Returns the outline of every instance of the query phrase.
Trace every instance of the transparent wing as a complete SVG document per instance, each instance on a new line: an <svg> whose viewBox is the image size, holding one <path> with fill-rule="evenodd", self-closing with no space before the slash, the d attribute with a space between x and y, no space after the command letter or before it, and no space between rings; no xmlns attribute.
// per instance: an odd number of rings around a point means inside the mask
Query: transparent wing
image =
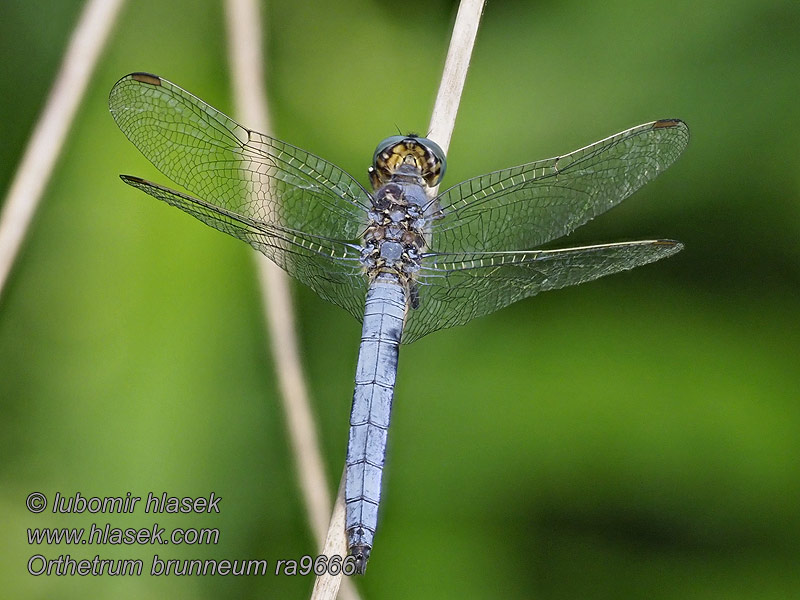
<svg viewBox="0 0 800 600"><path fill-rule="evenodd" d="M235 213L226 209L137 177L122 175L122 179L128 184L188 213L211 227L244 241L261 252L291 275L310 287L324 299L340 306L362 321L367 282L359 260L360 250L358 246L336 240L266 224Z"/></svg>
<svg viewBox="0 0 800 600"><path fill-rule="evenodd" d="M460 254L430 254L425 256L418 278L419 308L409 311L401 342L410 343L436 330L464 324L476 317L487 315L512 303L545 291L583 283L600 277L646 264L674 254L682 249L682 244L669 240L652 240L609 244L554 250Z"/></svg>
<svg viewBox="0 0 800 600"><path fill-rule="evenodd" d="M432 223L431 249L436 252L475 252L521 250L533 248L564 235L616 205L659 174L675 161L686 146L689 138L688 128L684 122L674 119L655 121L629 129L569 154L498 171L464 181L446 190L437 199L444 218Z"/></svg>
<svg viewBox="0 0 800 600"><path fill-rule="evenodd" d="M298 230L314 235L354 241L366 225L366 212L370 207L369 194L349 174L330 163L303 150L262 134L244 128L225 115L171 82L150 74L134 73L119 80L109 94L109 108L120 129L161 172L194 195L239 215L245 215L264 224Z"/></svg>

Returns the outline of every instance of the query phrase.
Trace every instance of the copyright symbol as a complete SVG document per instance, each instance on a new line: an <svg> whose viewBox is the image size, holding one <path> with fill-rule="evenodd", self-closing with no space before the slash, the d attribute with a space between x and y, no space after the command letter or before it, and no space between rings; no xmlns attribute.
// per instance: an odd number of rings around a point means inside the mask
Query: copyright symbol
<svg viewBox="0 0 800 600"><path fill-rule="evenodd" d="M44 511L47 505L47 501L45 495L38 492L34 492L29 494L26 500L26 504L29 511L33 513L40 513Z"/></svg>

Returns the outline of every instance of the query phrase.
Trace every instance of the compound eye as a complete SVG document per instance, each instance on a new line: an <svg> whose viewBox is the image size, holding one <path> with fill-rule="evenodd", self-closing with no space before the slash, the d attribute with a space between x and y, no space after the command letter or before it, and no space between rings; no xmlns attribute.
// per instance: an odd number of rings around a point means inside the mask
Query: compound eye
<svg viewBox="0 0 800 600"><path fill-rule="evenodd" d="M430 139L421 137L416 137L418 138L414 138L417 143L425 147L433 156L438 162L445 163L446 161L445 153L439 145Z"/></svg>
<svg viewBox="0 0 800 600"><path fill-rule="evenodd" d="M444 176L446 168L446 159L445 154L441 147L429 138L415 138L416 142L426 149L427 159L428 164L424 174L428 185L433 186L437 185Z"/></svg>
<svg viewBox="0 0 800 600"><path fill-rule="evenodd" d="M399 135L395 135L387 138L381 141L376 148L373 158L373 165L376 164L378 158L380 154L394 146L403 141L408 136Z"/></svg>
<svg viewBox="0 0 800 600"><path fill-rule="evenodd" d="M435 142L426 138L414 138L414 141L425 149L425 158L426 164L422 174L427 184L432 187L439 184L447 167L447 160L441 147Z"/></svg>

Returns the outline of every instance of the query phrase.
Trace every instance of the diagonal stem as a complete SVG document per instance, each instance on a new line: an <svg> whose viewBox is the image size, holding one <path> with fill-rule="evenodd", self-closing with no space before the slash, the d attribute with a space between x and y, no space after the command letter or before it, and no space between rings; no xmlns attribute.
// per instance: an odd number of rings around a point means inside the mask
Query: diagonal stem
<svg viewBox="0 0 800 600"><path fill-rule="evenodd" d="M428 137L439 145L447 155L471 57L485 0L462 0L459 6L440 84L431 118Z"/></svg>
<svg viewBox="0 0 800 600"><path fill-rule="evenodd" d="M254 254L274 362L293 455L296 461L301 490L312 531L319 548L330 549L325 532L331 505L316 428L313 417L298 348L294 317L287 275L264 256ZM270 134L262 48L263 35L258 4L253 0L226 0L226 10L230 59L238 117L245 123L264 133ZM345 581L341 597L353 600L358 600L357 591L351 582ZM331 553L345 555L343 516L339 527L344 551L338 550L334 539ZM338 583L332 597L336 597Z"/></svg>
<svg viewBox="0 0 800 600"><path fill-rule="evenodd" d="M77 110L102 50L116 21L124 0L88 0L73 31L57 75L43 111L37 122L11 185L0 216L0 290L1 294L45 188L50 178Z"/></svg>

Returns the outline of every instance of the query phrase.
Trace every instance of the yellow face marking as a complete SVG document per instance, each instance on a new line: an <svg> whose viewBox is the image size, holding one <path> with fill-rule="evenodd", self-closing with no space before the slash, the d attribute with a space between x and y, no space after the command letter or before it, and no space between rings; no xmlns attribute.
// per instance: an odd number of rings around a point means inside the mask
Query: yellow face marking
<svg viewBox="0 0 800 600"><path fill-rule="evenodd" d="M392 173L402 164L411 164L418 169L429 185L438 177L441 170L441 163L421 145L405 140L394 145L381 152L376 161L376 167L385 172Z"/></svg>

